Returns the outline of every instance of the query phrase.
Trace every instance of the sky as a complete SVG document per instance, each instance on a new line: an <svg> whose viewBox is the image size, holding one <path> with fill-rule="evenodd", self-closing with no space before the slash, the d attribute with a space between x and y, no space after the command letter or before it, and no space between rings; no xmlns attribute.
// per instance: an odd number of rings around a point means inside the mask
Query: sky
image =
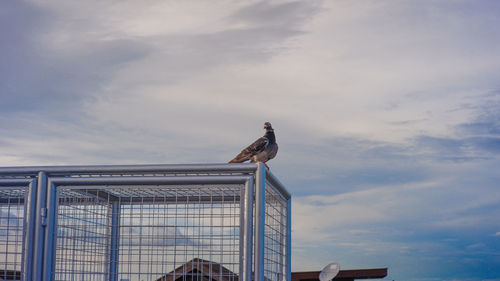
<svg viewBox="0 0 500 281"><path fill-rule="evenodd" d="M321 1L165 1L161 0L129 1L17 0L0 3L0 166L195 163L224 163L264 133L263 122L272 122L280 149L276 158L269 162L272 171L293 195L292 237L293 241L292 271L319 270L333 260L343 269L388 267L388 280L500 280L500 44L500 2L493 0L351 1L343 0Z"/></svg>

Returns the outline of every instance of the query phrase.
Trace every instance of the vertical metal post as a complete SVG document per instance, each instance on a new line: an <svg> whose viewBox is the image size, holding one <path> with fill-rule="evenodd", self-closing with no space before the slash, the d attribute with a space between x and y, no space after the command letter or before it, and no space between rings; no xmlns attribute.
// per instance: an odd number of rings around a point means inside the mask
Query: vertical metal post
<svg viewBox="0 0 500 281"><path fill-rule="evenodd" d="M291 206L291 198L287 198L287 210L286 215L287 215L286 236L286 281L291 281L291 224L292 209Z"/></svg>
<svg viewBox="0 0 500 281"><path fill-rule="evenodd" d="M46 221L46 204L47 182L47 176L45 172L41 171L37 175L36 202L34 233L32 264L31 279L32 280L28 279L29 281L34 280L41 280L43 271L43 264L44 262L43 255Z"/></svg>
<svg viewBox="0 0 500 281"><path fill-rule="evenodd" d="M118 273L119 241L119 234L120 212L120 203L116 201L112 203L111 212L111 245L109 259L110 257L109 272L109 281L118 281Z"/></svg>
<svg viewBox="0 0 500 281"><path fill-rule="evenodd" d="M33 254L34 250L33 248L35 237L35 229L37 225L35 224L36 218L36 207L37 185L37 180L35 179L31 181L28 187L28 191L25 204L26 208L25 213L25 219L26 235L24 243L24 251L25 249L23 264L23 275L22 280L31 281L32 279Z"/></svg>
<svg viewBox="0 0 500 281"><path fill-rule="evenodd" d="M252 275L253 239L253 203L254 185L254 181L251 177L245 184L244 191L241 197L244 200L241 200L242 208L240 222L240 276L242 277L241 281L251 281L252 279L251 273Z"/></svg>
<svg viewBox="0 0 500 281"><path fill-rule="evenodd" d="M265 229L265 203L266 175L266 171L262 163L259 162L257 171L256 172L256 209L255 213L256 217L255 224L255 279L257 281L265 281L264 272Z"/></svg>
<svg viewBox="0 0 500 281"><path fill-rule="evenodd" d="M44 244L44 249L43 256L44 260L42 280L45 281L49 281L53 279L53 274L55 266L55 252L54 254L57 233L56 230L57 218L56 216L58 207L57 192L57 188L54 183L48 183L47 199L46 230Z"/></svg>
<svg viewBox="0 0 500 281"><path fill-rule="evenodd" d="M246 265L246 250L245 243L247 227L246 226L246 217L245 200L245 196L247 185L245 185L240 191L240 209L239 232L239 269L238 273L241 281L247 281L246 278L245 263Z"/></svg>

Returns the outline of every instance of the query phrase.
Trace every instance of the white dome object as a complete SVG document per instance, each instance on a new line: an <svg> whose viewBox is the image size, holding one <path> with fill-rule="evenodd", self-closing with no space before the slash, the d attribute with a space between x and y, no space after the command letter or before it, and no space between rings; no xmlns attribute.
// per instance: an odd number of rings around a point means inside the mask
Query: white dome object
<svg viewBox="0 0 500 281"><path fill-rule="evenodd" d="M319 275L319 280L322 281L329 281L333 279L339 272L340 270L340 265L334 261L323 268Z"/></svg>

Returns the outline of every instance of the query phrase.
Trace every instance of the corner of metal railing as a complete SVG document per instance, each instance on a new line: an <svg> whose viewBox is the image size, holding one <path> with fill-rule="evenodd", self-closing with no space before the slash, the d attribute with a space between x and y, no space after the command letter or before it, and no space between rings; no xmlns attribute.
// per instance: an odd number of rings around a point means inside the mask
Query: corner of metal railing
<svg viewBox="0 0 500 281"><path fill-rule="evenodd" d="M266 172L266 179L270 184L270 186L276 190L282 197L286 202L286 233L285 240L286 238L285 245L286 245L285 252L285 273L286 281L291 281L291 230L292 220L291 222L292 216L292 197L283 184L268 170Z"/></svg>
<svg viewBox="0 0 500 281"><path fill-rule="evenodd" d="M264 269L265 241L265 205L266 173L266 169L263 164L259 161L258 166L256 173L256 188L255 193L256 201L255 206L256 204L255 216L256 214L255 223L255 254L254 252L255 260L255 281L265 281Z"/></svg>
<svg viewBox="0 0 500 281"><path fill-rule="evenodd" d="M259 163L259 167L257 171L257 175L265 178L264 185L264 194L266 186L265 182L269 182L271 188L275 189L286 202L286 231L285 242L286 246L285 251L285 275L286 281L291 281L291 220L292 212L291 201L292 197L290 193L286 190L285 186L274 176L272 172L267 169L265 169L263 164ZM264 216L265 214L265 205L263 208ZM264 255L264 253L261 254Z"/></svg>
<svg viewBox="0 0 500 281"><path fill-rule="evenodd" d="M266 175L265 173L266 179L286 200L289 200L291 198L291 194L287 191L283 184L275 177L273 173L268 170L266 170Z"/></svg>

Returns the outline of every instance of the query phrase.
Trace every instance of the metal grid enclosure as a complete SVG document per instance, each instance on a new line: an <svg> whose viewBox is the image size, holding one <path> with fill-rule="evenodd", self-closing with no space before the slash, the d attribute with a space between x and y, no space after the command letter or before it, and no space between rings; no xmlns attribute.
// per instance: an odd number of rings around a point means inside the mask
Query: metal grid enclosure
<svg viewBox="0 0 500 281"><path fill-rule="evenodd" d="M0 177L0 280L19 280L22 278L21 273L30 271L26 270L26 266L31 266L31 262L28 258L31 253L31 244L33 227L31 221L33 217L32 211L33 198L32 198L35 181L28 178L10 178L4 179Z"/></svg>
<svg viewBox="0 0 500 281"><path fill-rule="evenodd" d="M0 168L0 271L27 280L40 280L189 281L195 280L204 281L290 281L290 196L276 178L260 164L213 164L206 165L85 166L73 167L36 167ZM15 181L24 183L8 186L7 181Z"/></svg>
<svg viewBox="0 0 500 281"><path fill-rule="evenodd" d="M16 272L20 272L22 269L24 232L25 230L24 224L25 208L24 203L25 199L26 189L22 187L4 187L0 189L0 274L0 279L5 279L10 276L14 277Z"/></svg>

